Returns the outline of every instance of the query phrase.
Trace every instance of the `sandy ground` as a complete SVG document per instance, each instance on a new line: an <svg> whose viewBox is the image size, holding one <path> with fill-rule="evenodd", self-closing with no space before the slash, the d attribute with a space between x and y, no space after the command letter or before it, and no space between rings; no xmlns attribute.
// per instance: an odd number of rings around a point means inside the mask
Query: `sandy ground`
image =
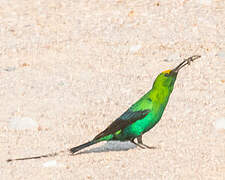
<svg viewBox="0 0 225 180"><path fill-rule="evenodd" d="M2 0L0 4L0 120L0 179L148 179L183 180L198 179L213 179L220 180L225 179L225 132L216 130L213 124L218 119L225 118L225 70L225 0L204 0L198 1L180 0L161 1L131 0L90 0L36 1L26 0L14 1ZM162 118L156 127L144 135L144 143L158 148L153 150L138 148L129 143L101 143L89 148L82 154L75 156L64 154L55 157L7 163L5 159L44 154L66 149L85 142L91 139L150 89L155 78L160 72L174 67L184 59L195 54L199 54L203 57L182 70L179 75L172 95ZM10 119L28 117L35 121L39 126L25 130L10 127Z"/></svg>

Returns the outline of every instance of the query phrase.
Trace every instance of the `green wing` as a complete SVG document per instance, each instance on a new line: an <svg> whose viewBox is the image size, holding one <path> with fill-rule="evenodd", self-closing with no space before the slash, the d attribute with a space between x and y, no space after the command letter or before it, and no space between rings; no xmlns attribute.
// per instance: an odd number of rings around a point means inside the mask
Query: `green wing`
<svg viewBox="0 0 225 180"><path fill-rule="evenodd" d="M149 114L150 110L133 111L130 109L129 109L125 112L118 118L114 121L102 132L97 135L94 139L95 140L99 139L105 136L116 133L118 130L122 130L128 126L129 125L137 121L138 120L142 119Z"/></svg>

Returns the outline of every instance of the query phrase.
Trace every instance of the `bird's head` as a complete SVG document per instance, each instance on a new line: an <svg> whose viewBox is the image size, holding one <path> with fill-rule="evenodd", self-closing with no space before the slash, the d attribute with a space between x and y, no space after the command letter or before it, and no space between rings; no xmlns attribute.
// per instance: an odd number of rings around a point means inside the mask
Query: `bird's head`
<svg viewBox="0 0 225 180"><path fill-rule="evenodd" d="M165 88L169 89L170 92L172 92L177 75L180 69L181 69L188 64L190 65L190 62L195 60L201 57L202 56L197 55L193 55L195 56L192 56L187 59L186 59L176 67L174 69L170 70L163 71L163 72L159 74L155 81L153 85L153 87L158 88Z"/></svg>

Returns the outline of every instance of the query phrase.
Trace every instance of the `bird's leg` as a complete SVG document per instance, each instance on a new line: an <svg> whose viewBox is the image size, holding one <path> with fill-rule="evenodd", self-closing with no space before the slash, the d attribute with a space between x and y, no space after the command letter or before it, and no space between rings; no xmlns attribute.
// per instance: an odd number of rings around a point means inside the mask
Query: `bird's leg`
<svg viewBox="0 0 225 180"><path fill-rule="evenodd" d="M134 141L135 138L132 138L130 141L130 142L143 149L145 148L143 147L139 144Z"/></svg>
<svg viewBox="0 0 225 180"><path fill-rule="evenodd" d="M147 148L151 149L155 149L155 147L151 147L143 143L142 139L142 135L138 136L137 139L138 143Z"/></svg>

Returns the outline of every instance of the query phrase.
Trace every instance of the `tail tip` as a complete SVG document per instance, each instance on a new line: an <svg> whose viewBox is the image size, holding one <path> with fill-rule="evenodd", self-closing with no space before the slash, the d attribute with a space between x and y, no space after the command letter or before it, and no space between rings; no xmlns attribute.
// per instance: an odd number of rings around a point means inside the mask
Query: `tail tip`
<svg viewBox="0 0 225 180"><path fill-rule="evenodd" d="M13 161L13 159L8 159L5 161L9 162Z"/></svg>
<svg viewBox="0 0 225 180"><path fill-rule="evenodd" d="M73 149L75 148L70 148L72 149L69 149L70 154L73 154L77 151Z"/></svg>

